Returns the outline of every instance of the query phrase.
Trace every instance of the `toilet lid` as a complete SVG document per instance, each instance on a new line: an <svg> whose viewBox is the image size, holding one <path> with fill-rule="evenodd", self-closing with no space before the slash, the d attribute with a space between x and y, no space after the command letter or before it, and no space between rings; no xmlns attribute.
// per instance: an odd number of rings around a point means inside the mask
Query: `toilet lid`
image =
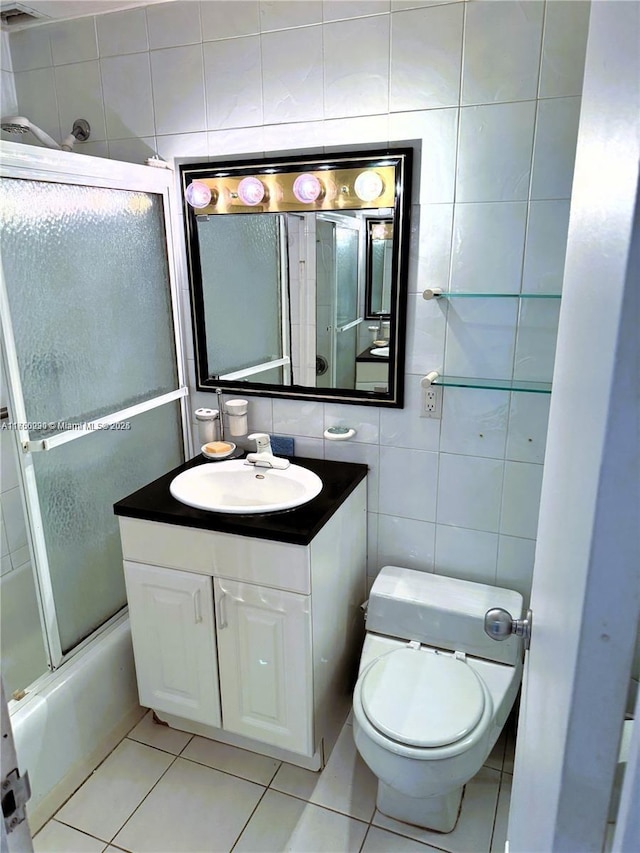
<svg viewBox="0 0 640 853"><path fill-rule="evenodd" d="M484 711L485 699L479 677L469 665L452 657L409 648L402 648L381 656L373 663L363 676L361 695L363 709L369 721L378 731L400 743L420 747L438 747L454 743L464 737L476 727Z"/></svg>

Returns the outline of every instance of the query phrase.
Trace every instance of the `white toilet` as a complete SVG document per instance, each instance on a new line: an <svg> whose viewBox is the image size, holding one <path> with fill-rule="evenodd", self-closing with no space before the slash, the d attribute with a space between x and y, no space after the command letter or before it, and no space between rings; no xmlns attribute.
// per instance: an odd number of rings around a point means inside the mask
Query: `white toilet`
<svg viewBox="0 0 640 853"><path fill-rule="evenodd" d="M407 823L447 833L456 825L464 786L482 767L502 730L518 692L522 673L522 641L513 635L498 643L484 633L484 615L492 607L501 607L519 619L523 603L522 595L514 591L392 566L383 567L373 585L367 607L366 632L353 703L354 711L353 729L356 748L378 780L377 807L385 815Z"/></svg>

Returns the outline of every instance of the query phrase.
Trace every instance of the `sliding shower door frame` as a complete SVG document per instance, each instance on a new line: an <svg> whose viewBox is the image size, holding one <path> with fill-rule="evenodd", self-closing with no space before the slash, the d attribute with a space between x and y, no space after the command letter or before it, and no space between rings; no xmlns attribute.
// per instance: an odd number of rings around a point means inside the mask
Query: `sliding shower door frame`
<svg viewBox="0 0 640 853"><path fill-rule="evenodd" d="M177 401L180 405L182 441L185 456L191 452L185 353L182 331L180 292L185 283L179 281L175 262L174 241L175 218L179 211L172 170L132 164L79 154L38 148L17 143L1 142L0 147L0 177L120 190L146 192L162 197L168 274L177 366L177 386L174 391L122 410L110 413L99 419L101 423L117 423L142 412ZM68 651L63 653L58 623L33 461L33 452L45 452L66 441L77 440L92 434L91 430L63 432L49 439L32 441L29 431L7 294L0 257L0 302L3 351L7 373L9 398L12 413L18 428L14 431L18 445L19 467L27 526L27 531L44 643L51 672L79 652L122 617L123 610L115 613L91 634Z"/></svg>

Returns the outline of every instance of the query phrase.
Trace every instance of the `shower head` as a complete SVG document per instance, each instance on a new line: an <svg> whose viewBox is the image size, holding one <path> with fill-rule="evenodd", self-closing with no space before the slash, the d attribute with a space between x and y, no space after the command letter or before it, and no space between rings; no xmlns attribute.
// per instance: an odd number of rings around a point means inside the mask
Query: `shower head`
<svg viewBox="0 0 640 853"><path fill-rule="evenodd" d="M10 116L12 117L3 118L1 124L1 129L6 132L16 134L25 134L30 128L30 123L25 117L19 116Z"/></svg>
<svg viewBox="0 0 640 853"><path fill-rule="evenodd" d="M0 127L4 132L15 134L23 134L29 131L43 144L49 148L61 150L71 151L76 140L85 141L90 137L90 127L87 121L83 119L77 119L73 125L72 132L63 140L62 144L57 143L52 137L35 125L27 118L23 116L9 116L11 117L2 118Z"/></svg>
<svg viewBox="0 0 640 853"><path fill-rule="evenodd" d="M3 131L14 134L24 134L31 131L37 139L49 148L58 149L62 147L47 134L35 125L33 125L25 116L10 116L12 117L3 118L1 122L1 127Z"/></svg>

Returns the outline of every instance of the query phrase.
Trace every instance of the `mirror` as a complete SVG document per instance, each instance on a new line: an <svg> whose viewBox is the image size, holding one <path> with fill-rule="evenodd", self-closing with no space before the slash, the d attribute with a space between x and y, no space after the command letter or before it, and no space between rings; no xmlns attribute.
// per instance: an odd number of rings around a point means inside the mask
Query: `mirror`
<svg viewBox="0 0 640 853"><path fill-rule="evenodd" d="M237 162L188 164L180 167L185 220L198 391L221 389L239 393L402 407L409 222L411 149L402 149Z"/></svg>

